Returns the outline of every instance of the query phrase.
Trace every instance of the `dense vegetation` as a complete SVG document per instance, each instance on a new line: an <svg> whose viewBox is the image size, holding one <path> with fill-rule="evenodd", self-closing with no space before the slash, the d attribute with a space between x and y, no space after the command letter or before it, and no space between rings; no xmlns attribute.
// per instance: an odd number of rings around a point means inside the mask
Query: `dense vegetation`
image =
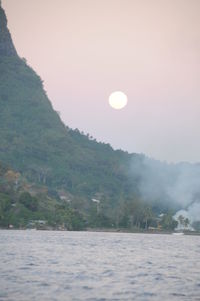
<svg viewBox="0 0 200 301"><path fill-rule="evenodd" d="M31 184L17 172L15 172L9 168L1 164L0 165L0 227L8 228L11 226L15 228L31 228L48 229L49 227L52 229L58 229L79 230L84 228L84 223L83 216L76 210L70 207L68 204L54 198L48 196L46 187L38 186ZM29 194L31 190L32 194Z"/></svg>
<svg viewBox="0 0 200 301"><path fill-rule="evenodd" d="M92 228L135 229L133 230L147 229L151 226L160 229L172 230L178 225L169 213L159 219L150 207L140 200L134 199L120 202L112 208L106 200L99 202L96 200L89 200L85 198L76 197L69 195L70 199L62 199L46 186L31 183L18 172L14 171L0 163L0 227L9 228L9 227L20 228L37 228L42 229L73 230L82 230L88 228Z"/></svg>

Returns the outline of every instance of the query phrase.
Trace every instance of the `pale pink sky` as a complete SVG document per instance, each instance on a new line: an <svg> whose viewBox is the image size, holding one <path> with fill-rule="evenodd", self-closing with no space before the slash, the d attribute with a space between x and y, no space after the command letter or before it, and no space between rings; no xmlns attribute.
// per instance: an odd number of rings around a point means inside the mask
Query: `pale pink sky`
<svg viewBox="0 0 200 301"><path fill-rule="evenodd" d="M200 161L200 17L200 0L43 0L3 0L2 5L6 12L8 19L8 25L19 55L26 58L28 62L44 80L45 88L54 108L61 113L62 120L72 128L78 128L102 141L110 143L114 148L119 148L133 152L143 153L158 159L170 161ZM109 94L116 90L121 90L127 94L129 101L127 107L119 111L110 108L108 104Z"/></svg>

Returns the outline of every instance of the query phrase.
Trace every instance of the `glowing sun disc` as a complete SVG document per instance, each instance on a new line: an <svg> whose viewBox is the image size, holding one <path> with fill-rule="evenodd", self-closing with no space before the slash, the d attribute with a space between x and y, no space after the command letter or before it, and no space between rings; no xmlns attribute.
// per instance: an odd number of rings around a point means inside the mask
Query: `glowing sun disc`
<svg viewBox="0 0 200 301"><path fill-rule="evenodd" d="M118 110L124 108L127 104L128 100L126 94L120 91L118 91L111 93L111 94L109 98L109 103L111 107Z"/></svg>

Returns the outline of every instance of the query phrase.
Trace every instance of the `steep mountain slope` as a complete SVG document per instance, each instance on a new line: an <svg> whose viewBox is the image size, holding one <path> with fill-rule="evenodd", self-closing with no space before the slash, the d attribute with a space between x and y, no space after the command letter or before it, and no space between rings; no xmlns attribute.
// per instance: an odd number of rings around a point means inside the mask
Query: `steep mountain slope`
<svg viewBox="0 0 200 301"><path fill-rule="evenodd" d="M128 195L132 189L127 177L127 169L131 156L125 152L119 151L115 151L108 145L91 141L89 137L80 133L78 130L72 130L65 126L60 119L59 115L54 111L50 102L43 88L42 82L39 76L28 66L24 60L18 57L8 30L6 17L2 8L0 8L0 117L0 160L8 164L22 173L32 181L41 182L48 186L52 186L56 188L63 187L71 192L75 194L83 194L87 196L93 196L97 193L103 193L116 198L120 195Z"/></svg>
<svg viewBox="0 0 200 301"><path fill-rule="evenodd" d="M13 44L11 36L7 27L7 21L5 13L1 7L1 0L0 2L0 55L3 56L17 56L17 53Z"/></svg>

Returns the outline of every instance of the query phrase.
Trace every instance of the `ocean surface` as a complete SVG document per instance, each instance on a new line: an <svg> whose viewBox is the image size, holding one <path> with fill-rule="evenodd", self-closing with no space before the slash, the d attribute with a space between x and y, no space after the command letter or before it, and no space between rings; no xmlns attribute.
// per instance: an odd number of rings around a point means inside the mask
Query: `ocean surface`
<svg viewBox="0 0 200 301"><path fill-rule="evenodd" d="M184 236L114 233L70 232L42 231L14 231L0 230L0 301L42 301L49 300L53 301L82 300L98 301L109 300L141 300L145 301L152 300L166 301L171 300L200 300L200 236Z"/></svg>

